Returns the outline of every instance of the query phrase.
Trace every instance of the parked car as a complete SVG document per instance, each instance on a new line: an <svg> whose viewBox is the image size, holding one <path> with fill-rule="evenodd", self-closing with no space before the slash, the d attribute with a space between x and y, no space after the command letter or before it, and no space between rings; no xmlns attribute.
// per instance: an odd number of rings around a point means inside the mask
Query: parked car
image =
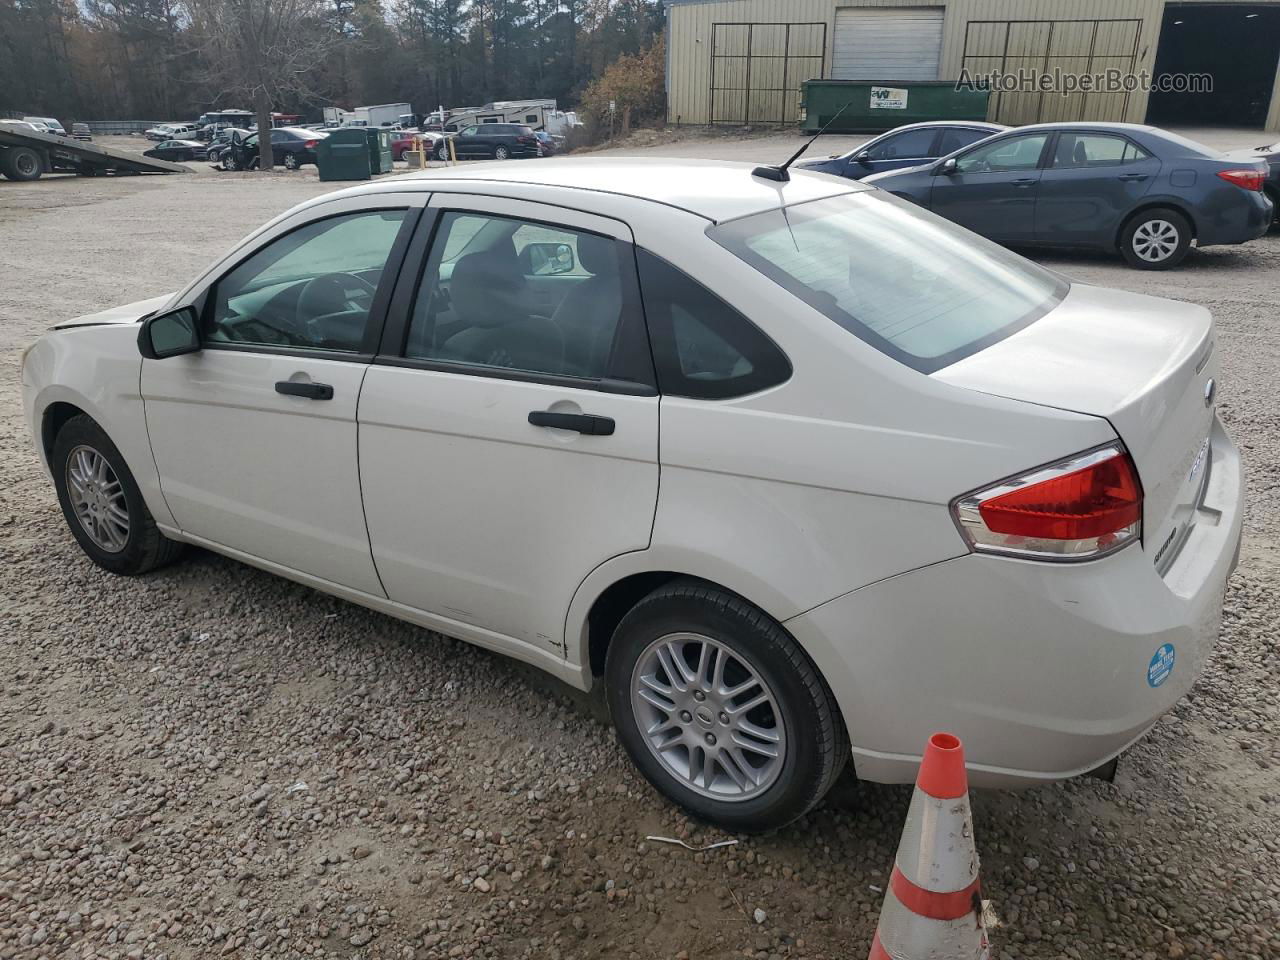
<svg viewBox="0 0 1280 960"><path fill-rule="evenodd" d="M623 745L654 786L696 814L739 831L775 828L817 804L851 755L859 778L911 783L927 736L941 728L963 736L973 784L1029 784L1081 774L1110 763L1188 692L1213 647L1242 532L1241 458L1214 410L1222 355L1210 313L1195 305L1072 282L913 205L858 183L796 171L781 184L737 163L555 159L362 185L310 200L261 228L178 292L69 321L44 334L24 356L23 410L73 536L95 564L118 574L143 574L196 543L365 606L536 664L580 689L602 688Z"/></svg>
<svg viewBox="0 0 1280 960"><path fill-rule="evenodd" d="M842 155L833 155L828 158L797 161L794 167L815 172L822 172L859 180L871 174L917 165L946 155L994 134L1009 129L1006 125L976 121L969 122L931 121L897 127Z"/></svg>
<svg viewBox="0 0 1280 960"><path fill-rule="evenodd" d="M234 136L246 137L250 135L251 131L246 129L228 127L215 134L208 144L206 158L211 164L221 165L222 154L226 149Z"/></svg>
<svg viewBox="0 0 1280 960"><path fill-rule="evenodd" d="M200 141L177 139L172 139L161 142L154 147L143 152L143 156L152 158L177 162L206 159L208 146Z"/></svg>
<svg viewBox="0 0 1280 960"><path fill-rule="evenodd" d="M930 164L869 176L865 182L910 200L980 234L1005 244L1077 247L1119 251L1130 265L1142 269L1168 269L1182 261L1194 240L1199 247L1247 242L1266 232L1273 218L1273 206L1262 190L1267 170L1261 162L1241 162L1176 134L1150 126L1113 123L1055 123L1020 127L991 137Z"/></svg>
<svg viewBox="0 0 1280 960"><path fill-rule="evenodd" d="M538 157L549 157L555 155L559 149L559 144L553 136L545 131L535 131L534 134L537 139L538 144Z"/></svg>
<svg viewBox="0 0 1280 960"><path fill-rule="evenodd" d="M489 158L503 160L510 158L533 157L539 156L538 140L530 126L519 124L495 123L468 126L456 134L446 135L453 143L456 156L460 159L480 159ZM437 146L437 157L444 160L447 156L447 143L443 138Z"/></svg>
<svg viewBox="0 0 1280 960"><path fill-rule="evenodd" d="M1241 160L1247 162L1263 161L1267 166L1268 175L1263 187L1264 191L1273 204L1274 225L1280 226L1280 140L1276 143L1238 150L1228 151L1224 156L1233 160Z"/></svg>
<svg viewBox="0 0 1280 960"><path fill-rule="evenodd" d="M71 136L75 139L83 141L92 141L92 135L90 127L86 123L80 122L72 123Z"/></svg>
<svg viewBox="0 0 1280 960"><path fill-rule="evenodd" d="M328 134L322 131L290 127L277 127L270 131L274 165L281 165L290 170L295 170L306 164L316 164L316 147ZM228 146L221 151L220 160L223 170L257 169L260 162L257 131L237 139L234 133Z"/></svg>
<svg viewBox="0 0 1280 960"><path fill-rule="evenodd" d="M442 139L442 134L413 130L395 130L390 136L393 159L397 161L404 159L405 152L413 150L415 138L421 138L424 143L424 149L429 156L434 153L436 143Z"/></svg>
<svg viewBox="0 0 1280 960"><path fill-rule="evenodd" d="M46 132L61 136L67 136L67 132L61 124L56 118L48 117L36 117L31 116L22 118L23 120L36 125L38 129L42 128L43 132Z"/></svg>

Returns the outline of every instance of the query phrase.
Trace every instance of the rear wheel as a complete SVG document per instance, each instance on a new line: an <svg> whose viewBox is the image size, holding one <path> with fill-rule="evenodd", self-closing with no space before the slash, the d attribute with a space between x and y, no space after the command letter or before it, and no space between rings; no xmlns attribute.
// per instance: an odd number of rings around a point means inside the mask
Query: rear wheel
<svg viewBox="0 0 1280 960"><path fill-rule="evenodd" d="M118 449L97 423L85 414L68 419L57 435L50 461L60 505L72 533L83 550L98 565L116 574L133 575L144 573L170 562L180 554L183 545L167 538L158 530L134 479Z"/></svg>
<svg viewBox="0 0 1280 960"><path fill-rule="evenodd" d="M297 155L293 153L288 153L284 156L283 164L286 169L291 171L298 170L302 165Z"/></svg>
<svg viewBox="0 0 1280 960"><path fill-rule="evenodd" d="M1280 190L1266 188L1266 194L1273 204L1273 218L1271 230L1280 229Z"/></svg>
<svg viewBox="0 0 1280 960"><path fill-rule="evenodd" d="M502 145L495 146L494 154L494 158L498 160L507 160L510 156L510 151L506 146Z"/></svg>
<svg viewBox="0 0 1280 960"><path fill-rule="evenodd" d="M1185 217L1175 210L1166 208L1155 208L1138 213L1125 227L1121 235L1120 246L1122 254L1130 265L1140 269L1159 270L1172 268L1184 259L1190 247L1192 236L1191 226Z"/></svg>
<svg viewBox="0 0 1280 960"><path fill-rule="evenodd" d="M43 171L43 165L39 155L35 150L25 147L9 147L0 152L0 170L7 178L17 181L32 181L38 179Z"/></svg>
<svg viewBox="0 0 1280 960"><path fill-rule="evenodd" d="M838 777L848 755L847 733L832 693L802 650L778 623L742 599L699 581L681 578L646 596L625 616L615 632L606 659L607 696L618 737L639 769L660 792L697 816L735 830L755 832L777 828L801 816L820 801Z"/></svg>

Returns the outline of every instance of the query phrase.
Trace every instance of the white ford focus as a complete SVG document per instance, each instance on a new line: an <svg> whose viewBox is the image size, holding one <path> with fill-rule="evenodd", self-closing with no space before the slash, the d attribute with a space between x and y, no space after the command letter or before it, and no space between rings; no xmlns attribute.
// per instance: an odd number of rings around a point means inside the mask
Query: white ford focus
<svg viewBox="0 0 1280 960"><path fill-rule="evenodd" d="M813 807L851 756L860 778L910 782L928 734L944 728L964 737L974 783L1013 784L1069 777L1107 765L1191 687L1214 641L1242 530L1239 455L1214 413L1215 327L1203 308L1073 283L916 208L863 185L804 173L776 183L736 164L568 160L512 168L483 166L365 184L304 203L260 229L181 292L59 324L31 348L23 366L25 412L72 532L92 561L117 574L142 574L195 543L344 598L533 663L578 687L603 689L624 747L658 789L697 814L737 829L769 829Z"/></svg>

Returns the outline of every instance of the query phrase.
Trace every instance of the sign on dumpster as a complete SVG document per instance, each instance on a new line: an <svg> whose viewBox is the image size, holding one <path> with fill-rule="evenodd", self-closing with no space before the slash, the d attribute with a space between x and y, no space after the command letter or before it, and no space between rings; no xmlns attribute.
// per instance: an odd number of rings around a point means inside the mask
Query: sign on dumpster
<svg viewBox="0 0 1280 960"><path fill-rule="evenodd" d="M870 90L870 109L906 109L908 98L908 90L901 88L895 88L872 86Z"/></svg>

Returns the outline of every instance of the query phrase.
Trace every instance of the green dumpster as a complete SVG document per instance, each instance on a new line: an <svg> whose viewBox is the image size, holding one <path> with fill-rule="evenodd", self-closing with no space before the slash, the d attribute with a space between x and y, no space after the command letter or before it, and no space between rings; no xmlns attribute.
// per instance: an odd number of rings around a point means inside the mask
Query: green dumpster
<svg viewBox="0 0 1280 960"><path fill-rule="evenodd" d="M369 163L371 173L376 174L393 172L393 156L390 137L390 128L382 128L370 127L365 129L368 137Z"/></svg>
<svg viewBox="0 0 1280 960"><path fill-rule="evenodd" d="M371 173L369 141L365 128L349 127L330 131L328 136L321 139L317 147L317 165L319 172L319 179L323 181L370 180Z"/></svg>
<svg viewBox="0 0 1280 960"><path fill-rule="evenodd" d="M871 132L891 129L904 124L938 120L986 120L990 91L973 89L957 90L954 83L947 81L865 81L819 79L806 81L802 86L803 131L814 133L845 108L828 132L837 133Z"/></svg>

